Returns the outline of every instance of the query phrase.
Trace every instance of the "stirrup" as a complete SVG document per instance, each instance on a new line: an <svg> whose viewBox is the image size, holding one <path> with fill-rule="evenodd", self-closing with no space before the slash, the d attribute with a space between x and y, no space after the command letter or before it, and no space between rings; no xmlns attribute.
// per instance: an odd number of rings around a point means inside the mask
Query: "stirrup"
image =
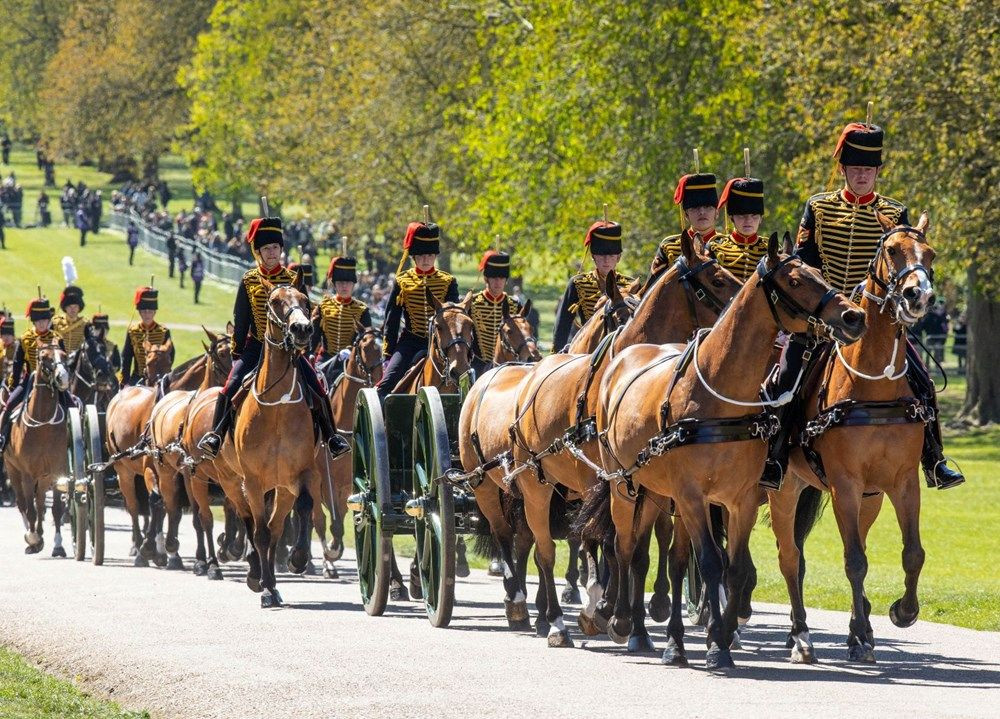
<svg viewBox="0 0 1000 719"><path fill-rule="evenodd" d="M331 457L335 459L351 451L351 444L338 435L334 435L339 442L327 442L327 448L331 455Z"/></svg>
<svg viewBox="0 0 1000 719"><path fill-rule="evenodd" d="M765 462L764 468L757 484L765 490L774 491L780 491L786 471L779 460L768 457ZM776 467L773 472L768 469L772 467ZM775 472L778 476L775 478Z"/></svg>
<svg viewBox="0 0 1000 719"><path fill-rule="evenodd" d="M958 468L957 472L948 467L949 458L942 456L942 458L935 463L931 471L924 470L925 478L928 488L935 488L939 490L943 490L959 486L965 482L965 477L957 463L952 460Z"/></svg>
<svg viewBox="0 0 1000 719"><path fill-rule="evenodd" d="M222 439L220 435L213 431L209 431L198 441L197 448L203 451L209 458L214 459L218 454L221 449Z"/></svg>

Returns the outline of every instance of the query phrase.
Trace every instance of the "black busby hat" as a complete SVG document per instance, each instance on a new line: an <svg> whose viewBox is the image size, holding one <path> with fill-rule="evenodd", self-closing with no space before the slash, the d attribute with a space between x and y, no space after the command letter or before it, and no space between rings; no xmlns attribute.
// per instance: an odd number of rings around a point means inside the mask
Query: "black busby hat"
<svg viewBox="0 0 1000 719"><path fill-rule="evenodd" d="M674 195L674 204L681 204L684 210L695 207L709 206L716 207L718 203L717 181L715 175L711 173L697 173L685 175L681 177Z"/></svg>
<svg viewBox="0 0 1000 719"><path fill-rule="evenodd" d="M95 329L102 330L110 330L109 315L105 313L95 313L91 320L91 324Z"/></svg>
<svg viewBox="0 0 1000 719"><path fill-rule="evenodd" d="M40 297L32 300L29 303L26 310L26 315L32 322L52 318L54 314L54 310L50 305L48 299Z"/></svg>
<svg viewBox="0 0 1000 719"><path fill-rule="evenodd" d="M265 245L276 243L283 246L283 234L281 217L265 217L263 218L256 218L251 221L246 237L247 241L252 247L254 251L258 251Z"/></svg>
<svg viewBox="0 0 1000 719"><path fill-rule="evenodd" d="M440 229L437 224L430 222L411 222L408 226L403 242L403 248L411 255L440 254Z"/></svg>
<svg viewBox="0 0 1000 719"><path fill-rule="evenodd" d="M60 308L64 311L69 304L77 304L81 310L84 308L83 291L80 287L73 285L67 285L60 296Z"/></svg>
<svg viewBox="0 0 1000 719"><path fill-rule="evenodd" d="M331 260L327 274L327 279L335 282L342 281L357 282L357 271L356 273L357 261L355 257L341 257L337 256Z"/></svg>
<svg viewBox="0 0 1000 719"><path fill-rule="evenodd" d="M592 223L588 230L583 244L588 247L592 255L605 255L620 254L622 250L622 230L620 224L612 221L603 220Z"/></svg>
<svg viewBox="0 0 1000 719"><path fill-rule="evenodd" d="M151 309L154 310L158 309L158 290L151 287L141 287L136 290L134 298L134 303L137 310Z"/></svg>
<svg viewBox="0 0 1000 719"><path fill-rule="evenodd" d="M754 214L764 214L764 185L762 179L741 177L729 179L724 189L718 205L720 209L725 205L729 215Z"/></svg>
<svg viewBox="0 0 1000 719"><path fill-rule="evenodd" d="M882 165L882 151L884 132L882 128L874 124L868 125L861 123L850 123L843 130L837 144L834 155L841 165L866 166L877 167Z"/></svg>
<svg viewBox="0 0 1000 719"><path fill-rule="evenodd" d="M509 254L495 250L488 250L483 256L479 265L479 269L482 273L484 277L508 278L510 275L510 262L511 258Z"/></svg>
<svg viewBox="0 0 1000 719"><path fill-rule="evenodd" d="M6 315L0 314L0 335L15 336L15 326L13 317Z"/></svg>

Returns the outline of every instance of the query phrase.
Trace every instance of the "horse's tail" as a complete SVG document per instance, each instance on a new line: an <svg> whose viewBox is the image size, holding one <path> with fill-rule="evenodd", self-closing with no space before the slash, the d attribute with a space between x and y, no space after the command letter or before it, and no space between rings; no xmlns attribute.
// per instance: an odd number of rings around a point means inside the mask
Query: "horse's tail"
<svg viewBox="0 0 1000 719"><path fill-rule="evenodd" d="M591 542L603 543L614 536L614 526L611 514L610 501L611 484L607 481L602 481L589 490L571 528L574 534L579 535L583 542Z"/></svg>
<svg viewBox="0 0 1000 719"><path fill-rule="evenodd" d="M824 492L811 486L806 486L801 493L796 508L794 520L794 539L797 546L801 547L818 520L822 515L825 505Z"/></svg>
<svg viewBox="0 0 1000 719"><path fill-rule="evenodd" d="M570 539L572 521L578 513L579 502L569 503L559 488L555 486L550 500L549 511L549 519L552 539Z"/></svg>

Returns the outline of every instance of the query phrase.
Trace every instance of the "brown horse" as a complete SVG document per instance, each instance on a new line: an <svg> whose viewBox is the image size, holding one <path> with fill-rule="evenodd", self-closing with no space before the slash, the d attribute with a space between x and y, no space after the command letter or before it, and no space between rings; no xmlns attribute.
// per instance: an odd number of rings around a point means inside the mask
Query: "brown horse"
<svg viewBox="0 0 1000 719"><path fill-rule="evenodd" d="M748 540L759 506L757 487L766 455L766 440L775 429L775 418L761 409L786 400L758 402L761 385L771 366L771 348L779 330L797 333L814 332L850 343L864 333L864 316L859 307L831 289L818 272L793 255L779 256L777 234L769 239L768 254L758 268L758 277L747 282L711 330L700 331L681 358L670 346L636 345L620 352L602 379L597 419L603 465L609 473L602 491L609 498L615 536L615 551L608 561L618 573L618 590L608 634L622 642L631 634L635 604L642 605L641 585L627 591L632 564L637 539L649 531L656 516L672 497L694 544L698 565L705 583L710 609L706 663L710 669L733 667L730 648L737 621L737 602L730 602L721 616L719 587L725 564L710 525L710 505L720 505L729 512L727 549L730 565L726 576L730 597L741 594L750 566ZM683 624L677 626L671 617L671 638L663 661L684 665ZM759 412L748 416L748 406Z"/></svg>
<svg viewBox="0 0 1000 719"><path fill-rule="evenodd" d="M264 284L269 293L267 301L267 324L261 361L248 393L236 416L233 442L224 444L221 456L230 467L242 477L246 505L244 518L254 548L249 557L250 567L246 582L252 590L261 592L261 606L265 608L281 606L282 599L276 588L275 567L276 548L291 509L298 503L305 516L311 514L313 501L308 488L318 481L312 415L306 400L304 383L298 377L299 355L308 348L312 330L306 296L290 286L271 286ZM304 567L308 560L308 522L301 522L295 547L288 560Z"/></svg>
<svg viewBox="0 0 1000 719"><path fill-rule="evenodd" d="M10 442L7 448L6 471L15 493L16 501L25 525L26 554L37 554L44 547L43 532L46 492L55 485L57 478L68 476L67 445L67 410L59 399L69 386L70 375L66 365L67 355L56 343L38 347L38 358L30 395L21 406L20 417L15 417L10 432ZM66 557L66 552L62 545L61 530L64 508L62 492L53 491L53 515L55 534L52 557Z"/></svg>
<svg viewBox="0 0 1000 719"><path fill-rule="evenodd" d="M144 482L143 458L148 442L146 431L155 400L157 383L170 369L172 348L169 342L162 345L153 345L144 340L146 362L143 374L144 385L125 387L114 396L109 403L106 415L106 434L108 448L116 458L113 465L118 478L119 486L132 521L132 545L130 556L135 556L135 566L148 566L148 560L153 559L160 566L165 565L167 558L162 546L162 539L149 530L162 511L162 504L157 497L150 497ZM139 525L140 514L144 520L145 540Z"/></svg>
<svg viewBox="0 0 1000 719"><path fill-rule="evenodd" d="M789 472L779 492L769 492L771 519L779 550L779 565L790 594L792 627L789 639L792 661L812 663L815 657L808 630L802 588L805 565L801 546L817 515L822 491L829 491L844 546L845 569L852 588L852 616L849 627L848 656L851 661L874 662L874 639L868 618L871 608L863 590L867 567L865 552L868 532L879 513L885 495L892 501L902 535L906 593L890 607L889 616L898 627L911 626L918 617L917 582L925 558L919 535L920 487L918 465L923 439L924 409L914 401L906 376L905 330L925 315L933 300L932 267L934 253L925 238L929 223L925 213L914 228L897 227L880 215L885 233L871 265L860 304L866 314L868 329L862 340L842 350L836 348L827 363L821 383L808 394L806 438L820 460L810 462L801 448L792 453Z"/></svg>

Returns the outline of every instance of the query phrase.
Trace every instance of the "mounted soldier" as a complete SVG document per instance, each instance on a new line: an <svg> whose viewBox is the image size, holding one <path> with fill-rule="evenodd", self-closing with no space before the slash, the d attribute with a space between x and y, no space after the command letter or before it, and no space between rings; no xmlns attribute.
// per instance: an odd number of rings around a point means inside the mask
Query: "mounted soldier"
<svg viewBox="0 0 1000 719"><path fill-rule="evenodd" d="M104 349L104 354L108 359L112 367L116 374L120 372L122 365L122 361L121 354L117 345L108 339L108 334L110 330L109 314L99 312L93 315L89 324L94 338L101 343Z"/></svg>
<svg viewBox="0 0 1000 719"><path fill-rule="evenodd" d="M622 255L622 227L616 222L607 220L606 215L604 220L594 222L589 228L585 236L584 243L593 259L595 268L588 272L575 275L570 279L560 305L553 338L553 351L559 351L569 343L572 334L592 316L598 300L605 292L605 280L609 272L617 267ZM616 283L620 291L628 289L635 279L615 272Z"/></svg>
<svg viewBox="0 0 1000 719"><path fill-rule="evenodd" d="M440 228L427 217L424 222L412 222L408 225L403 242L404 253L399 265L387 306L386 318L383 326L384 342L383 355L387 362L377 390L382 399L392 392L407 371L426 355L428 346L428 325L435 312L430 296L441 303L459 302L457 280L450 274L437 268L435 264L440 251ZM415 265L405 271L400 271L409 256Z"/></svg>
<svg viewBox="0 0 1000 719"><path fill-rule="evenodd" d="M357 279L357 260L353 257L333 257L325 278L334 290L334 295L326 295L312 311L313 335L312 353L316 356L317 366L330 383L341 374L359 327L372 327L372 320L367 304L353 297Z"/></svg>
<svg viewBox="0 0 1000 719"><path fill-rule="evenodd" d="M495 250L488 250L483 256L479 265L486 287L473 295L470 310L476 329L476 355L472 362L478 378L491 367L498 329L503 320L505 314L503 305L507 304L507 313L514 315L521 311L520 301L506 293L506 282L510 275L511 255Z"/></svg>
<svg viewBox="0 0 1000 719"><path fill-rule="evenodd" d="M897 226L909 226L907 208L897 200L881 195L874 190L882 166L883 128L867 122L848 124L841 133L833 155L837 162L837 170L844 179L843 188L813 195L806 203L797 237L797 254L809 264L820 269L825 279L837 290L853 294L866 280L870 263L875 256L886 232L879 220L879 214ZM918 352L906 342L907 379L916 398L932 410L932 419L925 426L922 464L928 486L945 489L964 483L963 474L948 467L944 456L934 386ZM772 440L761 484L770 489L778 488L787 467L791 421L787 421L790 412L786 404L782 429ZM804 344L793 340L786 346L774 396L792 388L808 356L814 363L822 353L813 351Z"/></svg>
<svg viewBox="0 0 1000 719"><path fill-rule="evenodd" d="M146 367L146 347L168 345L171 364L174 358L174 350L169 329L155 321L155 317L158 307L158 290L150 286L137 288L134 298L134 306L140 316L140 323L128 327L122 357L122 367L121 382L123 386L139 383L143 378Z"/></svg>
<svg viewBox="0 0 1000 719"><path fill-rule="evenodd" d="M234 306L234 322L235 328L231 342L233 365L226 383L217 400L213 422L214 430L205 434L197 446L212 458L217 455L234 421L233 401L250 372L257 369L262 355L268 320L268 297L275 286L291 286L303 292L300 277L281 264L284 243L281 218L265 217L252 220L246 238L257 262L256 266L245 273L239 286ZM350 446L336 432L330 414L329 404L314 369L305 356L300 355L295 366L301 374L301 379L312 395L309 402L314 421L333 456L337 456L349 450Z"/></svg>
<svg viewBox="0 0 1000 719"><path fill-rule="evenodd" d="M745 176L730 179L725 186L717 206L725 212L727 234L714 236L707 243L707 247L720 264L736 276L742 283L753 275L760 260L767 252L767 238L759 234L759 228L764 212L764 184L762 180L749 176L749 149L744 149ZM730 219L735 227L728 232Z"/></svg>
<svg viewBox="0 0 1000 719"><path fill-rule="evenodd" d="M715 238L719 198L717 190L717 180L715 174L695 172L681 177L675 190L674 203L679 206L682 231L692 239L699 233L703 246L695 248L700 251ZM651 274L655 274L660 268L673 264L681 254L681 234L674 234L661 241L650 267Z"/></svg>

